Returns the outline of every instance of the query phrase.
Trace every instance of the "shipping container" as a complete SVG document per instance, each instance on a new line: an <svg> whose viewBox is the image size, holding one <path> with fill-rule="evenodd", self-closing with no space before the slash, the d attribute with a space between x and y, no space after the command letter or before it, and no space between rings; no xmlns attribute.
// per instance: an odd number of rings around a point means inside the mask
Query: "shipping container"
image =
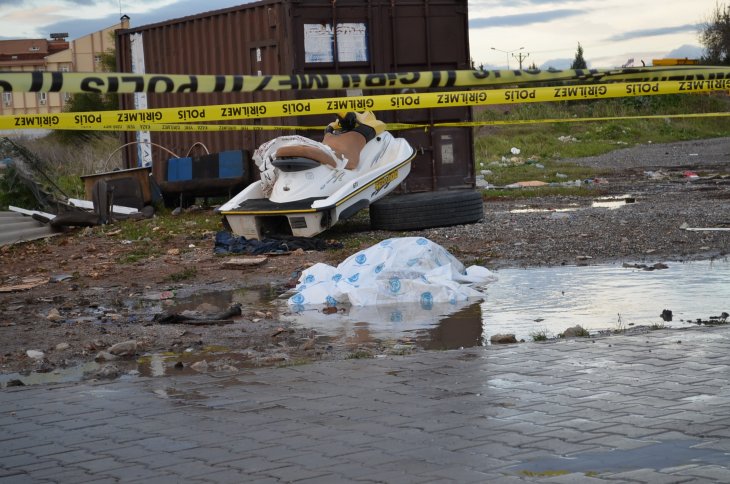
<svg viewBox="0 0 730 484"><path fill-rule="evenodd" d="M467 0L265 0L225 9L119 31L117 35L117 58L120 72L174 74L318 74L373 73L470 69ZM405 193L475 187L471 128L433 127L428 130L419 129L399 131L418 151L411 173L399 190ZM192 146L202 144L210 153L231 150L254 151L262 142L292 131L263 130L259 131L123 133L124 142L143 141L126 149L125 161L129 167L170 156L169 151L184 158ZM313 90L199 94L183 93L124 95L122 109L175 107L379 94L385 91ZM383 121L424 124L471 120L471 107L402 110L375 113ZM244 121L240 123L298 126L326 125L335 116L301 116ZM152 163L155 179L162 179L162 163ZM321 134L311 131L298 133L321 141Z"/></svg>

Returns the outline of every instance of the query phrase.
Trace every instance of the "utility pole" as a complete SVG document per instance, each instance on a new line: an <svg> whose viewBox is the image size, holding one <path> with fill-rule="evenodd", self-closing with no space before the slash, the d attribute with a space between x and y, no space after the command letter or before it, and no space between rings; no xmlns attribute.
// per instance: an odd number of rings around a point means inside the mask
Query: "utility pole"
<svg viewBox="0 0 730 484"><path fill-rule="evenodd" d="M507 51L495 48L496 47L489 47L493 50L506 54L507 64L507 68L509 71L509 56L512 55L514 56L513 52L517 52L525 48L521 47L518 49Z"/></svg>
<svg viewBox="0 0 730 484"><path fill-rule="evenodd" d="M530 54L528 53L524 54L520 51L517 55L513 54L511 55L518 60L519 64L519 69L522 70L522 66L523 62Z"/></svg>

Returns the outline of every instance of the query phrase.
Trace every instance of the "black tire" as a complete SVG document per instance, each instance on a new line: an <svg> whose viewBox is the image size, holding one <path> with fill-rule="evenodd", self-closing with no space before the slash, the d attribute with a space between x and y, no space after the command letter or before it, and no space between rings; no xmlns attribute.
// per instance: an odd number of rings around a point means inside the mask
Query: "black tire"
<svg viewBox="0 0 730 484"><path fill-rule="evenodd" d="M430 228L472 223L479 221L484 217L484 208L481 193L473 190L457 190L451 191L417 193L387 197L370 205L370 220L372 229L389 230L417 230Z"/></svg>

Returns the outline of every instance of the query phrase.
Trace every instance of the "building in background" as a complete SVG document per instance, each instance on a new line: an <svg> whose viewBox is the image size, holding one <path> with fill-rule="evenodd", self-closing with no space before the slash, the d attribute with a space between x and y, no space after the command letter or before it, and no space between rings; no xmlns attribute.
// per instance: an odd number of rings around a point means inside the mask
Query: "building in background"
<svg viewBox="0 0 730 484"><path fill-rule="evenodd" d="M103 70L102 57L104 53L115 48L114 32L119 29L129 29L129 19L126 15L121 18L119 23L71 41L67 41L68 33L51 33L49 39L24 39L0 41L0 71L17 72L47 71L52 72L97 72ZM70 98L69 93L44 93L3 92L0 104L0 115L39 114L57 113L62 111L65 104Z"/></svg>

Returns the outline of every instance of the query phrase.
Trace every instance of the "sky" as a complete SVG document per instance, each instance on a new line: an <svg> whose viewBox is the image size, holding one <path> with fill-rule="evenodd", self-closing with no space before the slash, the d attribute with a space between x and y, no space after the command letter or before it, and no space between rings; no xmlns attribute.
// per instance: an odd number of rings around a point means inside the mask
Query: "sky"
<svg viewBox="0 0 730 484"><path fill-rule="evenodd" d="M523 69L533 64L539 68L568 68L575 56L578 44L582 46L588 66L594 68L610 68L625 65L633 58L633 65L640 66L642 60L650 66L652 59L671 57L698 58L703 52L697 36L701 25L709 20L718 0L613 0L609 2L602 0L469 0L470 52L475 65L490 69L518 68L521 57ZM71 40L118 23L121 14L128 14L134 27L242 4L245 0L96 0L0 0L0 40L28 38L48 38L52 32L68 32Z"/></svg>

